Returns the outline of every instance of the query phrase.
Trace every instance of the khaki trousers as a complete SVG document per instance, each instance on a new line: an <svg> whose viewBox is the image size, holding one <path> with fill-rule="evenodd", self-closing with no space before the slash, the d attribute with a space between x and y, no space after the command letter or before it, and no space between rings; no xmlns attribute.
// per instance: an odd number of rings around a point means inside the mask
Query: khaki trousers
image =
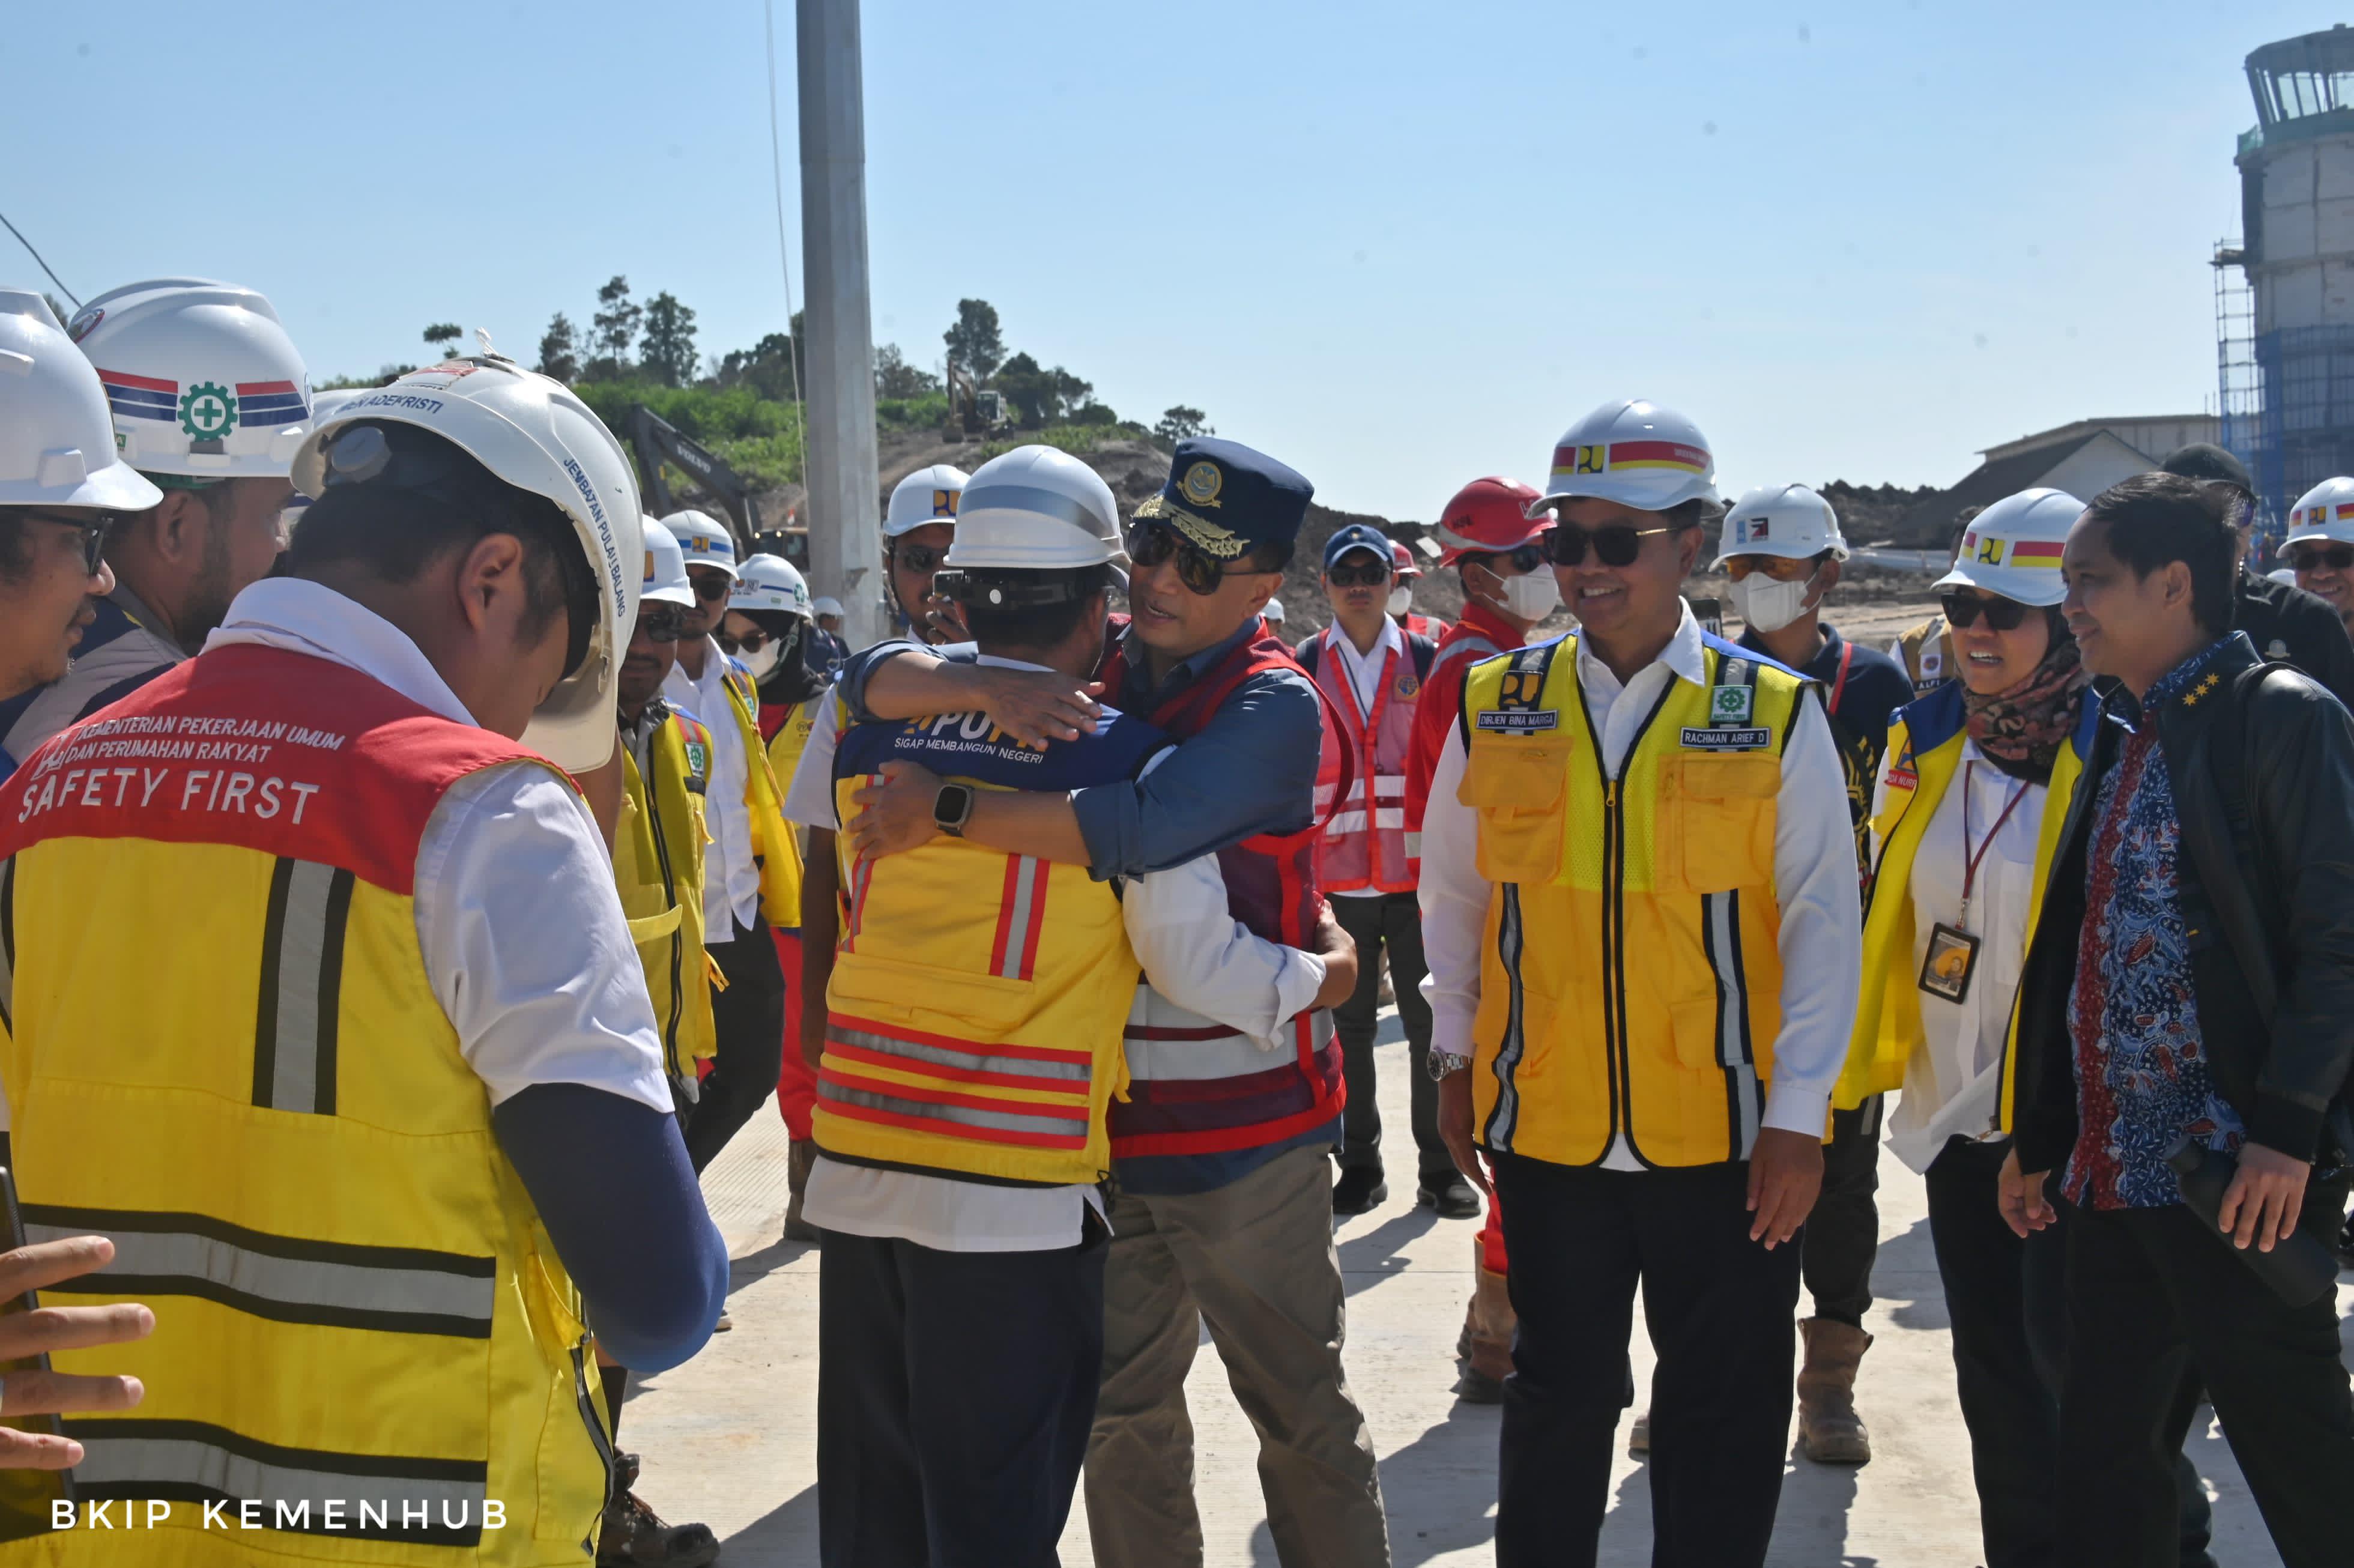
<svg viewBox="0 0 2354 1568"><path fill-rule="evenodd" d="M1258 1468L1271 1532L1282 1568L1384 1568L1391 1560L1373 1443L1341 1367L1345 1297L1333 1238L1329 1158L1321 1147L1293 1150L1221 1190L1177 1196L1119 1195L1110 1213L1113 1233L1105 1281L1105 1366L1085 1471L1085 1497L1097 1568L1198 1568L1204 1555L1202 1528L1193 1496L1193 1437L1183 1386L1204 1324L1235 1396L1261 1439Z"/></svg>

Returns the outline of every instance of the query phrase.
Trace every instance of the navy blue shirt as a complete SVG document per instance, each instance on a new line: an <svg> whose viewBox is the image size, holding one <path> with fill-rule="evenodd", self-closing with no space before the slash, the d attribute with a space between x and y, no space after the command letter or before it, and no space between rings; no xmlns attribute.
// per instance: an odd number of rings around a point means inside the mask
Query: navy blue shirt
<svg viewBox="0 0 2354 1568"><path fill-rule="evenodd" d="M1869 869L1867 824L1891 721L1896 711L1913 702L1916 694L1909 674L1897 660L1882 651L1844 641L1831 625L1822 622L1823 648L1797 672L1821 685L1836 748L1841 760L1857 840L1860 866ZM1739 645L1766 658L1773 657L1752 631L1744 631Z"/></svg>
<svg viewBox="0 0 2354 1568"><path fill-rule="evenodd" d="M1320 700L1307 677L1293 670L1256 673L1239 684L1202 730L1183 739L1173 755L1143 779L1084 788L1071 797L1094 876L1099 880L1170 869L1261 833L1299 832L1312 822L1321 729ZM1146 668L1144 647L1130 630L1124 645L1130 674L1121 692L1105 694L1108 705L1148 716L1259 630L1256 619L1228 639L1181 662L1162 682L1153 683ZM883 662L900 652L924 650L915 642L894 641L855 653L843 667L840 688L854 722L875 717L864 705L865 683Z"/></svg>

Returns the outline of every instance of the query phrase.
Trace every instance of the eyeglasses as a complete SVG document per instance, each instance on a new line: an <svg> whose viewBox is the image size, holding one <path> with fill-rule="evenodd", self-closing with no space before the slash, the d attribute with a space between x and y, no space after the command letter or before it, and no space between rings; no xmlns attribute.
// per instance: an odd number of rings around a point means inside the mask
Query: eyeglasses
<svg viewBox="0 0 2354 1568"><path fill-rule="evenodd" d="M732 656L739 652L758 653L771 640L769 634L764 630L757 629L739 636L722 631L715 634L715 639L723 652Z"/></svg>
<svg viewBox="0 0 2354 1568"><path fill-rule="evenodd" d="M943 564L948 551L946 547L935 547L902 544L895 546L892 553L892 561L896 567L917 575L929 575Z"/></svg>
<svg viewBox="0 0 2354 1568"><path fill-rule="evenodd" d="M1186 588L1197 596L1207 597L1216 593L1228 573L1213 557L1164 524L1150 521L1130 524L1123 542L1132 563L1139 567L1156 567L1173 559L1178 577Z"/></svg>
<svg viewBox="0 0 2354 1568"><path fill-rule="evenodd" d="M1464 559L1482 564L1500 577L1500 564L1508 563L1521 575L1532 575L1547 565L1543 548L1537 542L1530 542L1506 552L1490 552L1469 555Z"/></svg>
<svg viewBox="0 0 2354 1568"><path fill-rule="evenodd" d="M1725 562L1729 577L1737 582L1754 575L1761 575L1778 582L1800 581L1811 577L1818 569L1818 558L1813 556L1784 556L1756 554L1746 554L1729 556Z"/></svg>
<svg viewBox="0 0 2354 1568"><path fill-rule="evenodd" d="M85 577L95 577L101 568L104 546L114 521L112 514L102 514L94 518L74 515L62 515L38 511L27 510L17 513L22 517L77 531L80 534L80 551Z"/></svg>
<svg viewBox="0 0 2354 1568"><path fill-rule="evenodd" d="M1996 631L2009 631L2020 626L2032 607L2010 599L1996 596L1982 596L1956 591L1943 594L1939 601L1946 619L1954 628L1966 629L1974 626L1982 613L1989 629Z"/></svg>
<svg viewBox="0 0 2354 1568"><path fill-rule="evenodd" d="M1326 569L1325 576L1329 583L1337 588L1379 586L1388 580L1392 570L1386 563L1368 562L1363 565L1337 564Z"/></svg>
<svg viewBox="0 0 2354 1568"><path fill-rule="evenodd" d="M2354 544L2335 543L2327 545L2307 544L2296 546L2289 551L2289 560L2294 569L2299 572L2309 572L2325 568L2339 571L2354 568Z"/></svg>
<svg viewBox="0 0 2354 1568"><path fill-rule="evenodd" d="M686 612L684 607L666 603L653 604L641 603L636 629L650 641L659 643L674 643L685 634Z"/></svg>
<svg viewBox="0 0 2354 1568"><path fill-rule="evenodd" d="M1562 521L1539 537L1546 558L1554 565L1575 567L1585 563L1589 543L1600 565L1620 568L1633 564L1639 555L1642 538L1678 531L1672 524L1639 530L1620 524L1589 531Z"/></svg>
<svg viewBox="0 0 2354 1568"><path fill-rule="evenodd" d="M705 602L712 602L725 599L733 591L734 581L716 570L706 570L699 575L690 571L690 580L696 598Z"/></svg>

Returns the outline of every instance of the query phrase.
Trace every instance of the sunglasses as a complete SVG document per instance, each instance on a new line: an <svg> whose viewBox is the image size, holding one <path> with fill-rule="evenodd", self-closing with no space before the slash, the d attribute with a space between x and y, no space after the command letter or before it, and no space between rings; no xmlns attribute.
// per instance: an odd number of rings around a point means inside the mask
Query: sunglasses
<svg viewBox="0 0 2354 1568"><path fill-rule="evenodd" d="M1125 547L1132 563L1139 567L1156 567L1173 559L1178 577L1186 588L1197 596L1206 597L1215 594L1228 574L1213 557L1161 524L1149 521L1131 524L1125 536Z"/></svg>
<svg viewBox="0 0 2354 1568"><path fill-rule="evenodd" d="M1940 604L1946 620L1955 628L1967 629L1975 625L1982 613L1989 629L1996 631L2010 631L2020 626L2033 607L2003 597L1984 597L1958 592L1941 594Z"/></svg>
<svg viewBox="0 0 2354 1568"><path fill-rule="evenodd" d="M724 631L715 634L715 639L723 652L732 656L739 652L758 653L771 640L769 634L760 630L755 630L739 637Z"/></svg>
<svg viewBox="0 0 2354 1568"><path fill-rule="evenodd" d="M1562 521L1540 536L1545 558L1555 566L1575 567L1585 563L1589 543L1600 565L1620 568L1633 564L1639 555L1642 538L1676 532L1673 524L1642 530L1618 524L1589 531Z"/></svg>
<svg viewBox="0 0 2354 1568"><path fill-rule="evenodd" d="M1326 569L1325 577L1333 587L1341 588L1379 586L1387 581L1391 574L1390 566L1381 563L1368 562L1362 565L1339 564Z"/></svg>
<svg viewBox="0 0 2354 1568"><path fill-rule="evenodd" d="M947 548L907 545L899 545L893 549L892 561L896 567L917 575L929 575L943 564L948 552Z"/></svg>
<svg viewBox="0 0 2354 1568"><path fill-rule="evenodd" d="M96 519L27 510L19 513L22 517L76 531L80 535L80 552L85 576L96 577L101 567L104 546L114 520L111 514L100 514Z"/></svg>
<svg viewBox="0 0 2354 1568"><path fill-rule="evenodd" d="M680 640L685 633L686 612L684 607L669 604L641 604L636 629L651 642L672 643Z"/></svg>
<svg viewBox="0 0 2354 1568"><path fill-rule="evenodd" d="M2325 568L2344 572L2354 566L2354 545L2335 543L2327 545L2301 545L2291 549L2288 553L2290 563L2297 572L2309 572Z"/></svg>
<svg viewBox="0 0 2354 1568"><path fill-rule="evenodd" d="M1542 545L1532 541L1520 546L1509 552L1490 552L1468 555L1463 559L1486 566L1500 577L1503 575L1498 568L1501 563L1509 563L1520 576L1533 574L1547 564Z"/></svg>
<svg viewBox="0 0 2354 1568"><path fill-rule="evenodd" d="M702 575L689 574L693 590L699 600L710 602L726 599L734 590L734 582L724 575L715 572L706 572Z"/></svg>
<svg viewBox="0 0 2354 1568"><path fill-rule="evenodd" d="M1819 569L1819 563L1814 556L1787 556L1750 554L1729 556L1724 564L1731 580L1741 581L1753 575L1760 575L1777 582L1803 581L1812 577Z"/></svg>

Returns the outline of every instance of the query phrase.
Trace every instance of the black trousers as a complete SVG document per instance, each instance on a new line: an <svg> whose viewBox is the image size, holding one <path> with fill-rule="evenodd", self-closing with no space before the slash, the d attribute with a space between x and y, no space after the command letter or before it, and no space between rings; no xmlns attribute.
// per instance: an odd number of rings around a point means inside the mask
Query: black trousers
<svg viewBox="0 0 2354 1568"><path fill-rule="evenodd" d="M717 1041L713 1071L701 1084L699 1098L685 1117L684 1137L693 1168L699 1174L715 1160L739 1128L777 1088L781 1065L785 986L774 943L765 918L756 916L754 928L734 939L708 948L728 982L725 990L715 989L712 1001Z"/></svg>
<svg viewBox="0 0 2354 1568"><path fill-rule="evenodd" d="M1496 1548L1498 1568L1591 1568L1607 1504L1617 1427L1630 1389L1628 1346L1638 1285L1659 1361L1651 1390L1649 1465L1655 1568L1753 1568L1766 1560L1789 1442L1799 1256L1796 1243L1769 1251L1748 1236L1746 1162L1634 1173L1565 1167L1506 1154L1494 1159L1518 1325L1502 1413Z"/></svg>
<svg viewBox="0 0 2354 1568"><path fill-rule="evenodd" d="M1105 1232L1092 1220L1086 1243L1046 1252L947 1253L903 1241L822 1232L818 1436L821 1563L826 1568L1052 1568L1078 1480L1094 1414L1102 1353Z"/></svg>
<svg viewBox="0 0 2354 1568"><path fill-rule="evenodd" d="M2189 1377L2203 1383L2285 1568L2341 1568L2349 1559L2347 1501L2354 1497L2354 1404L2340 1351L2334 1295L2299 1309L2285 1305L2183 1205L2164 1208L2074 1212L2067 1222L2068 1363L2062 1390L2058 1483L2061 1560L2077 1568L2171 1568L2178 1553L2178 1460L2191 1414L2184 1397ZM2322 1240L2334 1239L2343 1207L2343 1188L2309 1193L2301 1226Z"/></svg>
<svg viewBox="0 0 2354 1568"><path fill-rule="evenodd" d="M1832 1137L1825 1148L1823 1177L1819 1195L1804 1229L1801 1248L1803 1279L1817 1316L1860 1328L1872 1302L1871 1277L1877 1249L1879 1218L1876 1197L1884 1097L1874 1096L1856 1109L1832 1113Z"/></svg>
<svg viewBox="0 0 2354 1568"><path fill-rule="evenodd" d="M1356 944L1359 969L1356 989L1333 1012L1335 1028L1342 1047L1346 1097L1341 1169L1384 1169L1380 1148L1382 1127L1376 1095L1373 1045L1377 1026L1380 956L1386 948L1394 994L1408 1044L1411 1118L1419 1178L1437 1181L1456 1174L1455 1165L1439 1135L1437 1121L1437 1084L1427 1076L1426 1059L1432 1031L1431 1012L1419 989L1426 972L1416 895L1405 892L1369 896L1334 896L1330 901L1338 921Z"/></svg>

